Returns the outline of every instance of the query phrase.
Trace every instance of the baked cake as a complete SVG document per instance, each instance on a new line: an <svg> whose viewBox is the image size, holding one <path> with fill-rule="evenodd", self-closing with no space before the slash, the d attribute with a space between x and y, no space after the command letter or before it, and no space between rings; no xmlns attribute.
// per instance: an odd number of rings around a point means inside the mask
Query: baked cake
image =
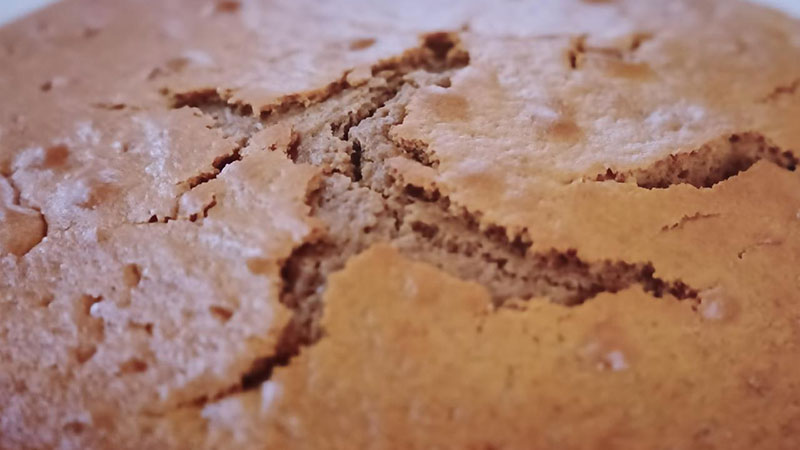
<svg viewBox="0 0 800 450"><path fill-rule="evenodd" d="M297 0L66 0L0 31L0 449L234 449L798 449L800 445L800 179L800 23L773 11L734 0L410 0L401 2Z"/></svg>

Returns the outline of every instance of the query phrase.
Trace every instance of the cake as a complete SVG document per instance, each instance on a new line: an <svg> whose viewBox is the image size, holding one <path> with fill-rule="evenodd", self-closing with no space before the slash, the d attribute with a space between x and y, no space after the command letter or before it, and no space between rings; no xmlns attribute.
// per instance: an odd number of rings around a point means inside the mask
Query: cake
<svg viewBox="0 0 800 450"><path fill-rule="evenodd" d="M122 1L66 0L0 30L0 449L272 448L277 449L792 449L800 447L800 175L800 23L772 10L733 0L656 0L424 1L220 0Z"/></svg>

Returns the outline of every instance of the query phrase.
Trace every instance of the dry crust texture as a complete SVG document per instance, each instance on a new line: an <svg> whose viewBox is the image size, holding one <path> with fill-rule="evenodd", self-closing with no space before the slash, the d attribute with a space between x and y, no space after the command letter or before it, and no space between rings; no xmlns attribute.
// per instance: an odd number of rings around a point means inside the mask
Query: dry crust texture
<svg viewBox="0 0 800 450"><path fill-rule="evenodd" d="M0 448L405 448L504 449L543 448L797 448L800 444L800 387L796 381L800 334L800 179L796 172L800 147L800 24L774 12L731 0L500 1L371 2L174 0L166 2L69 0L0 30L0 93L0 272Z"/></svg>

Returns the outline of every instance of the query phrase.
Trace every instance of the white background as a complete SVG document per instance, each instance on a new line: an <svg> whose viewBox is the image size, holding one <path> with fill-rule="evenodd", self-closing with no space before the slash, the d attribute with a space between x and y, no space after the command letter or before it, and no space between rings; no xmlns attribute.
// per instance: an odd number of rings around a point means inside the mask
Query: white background
<svg viewBox="0 0 800 450"><path fill-rule="evenodd" d="M0 24L11 21L57 0L0 0ZM756 2L761 3L775 7L800 17L800 0L751 0Z"/></svg>
<svg viewBox="0 0 800 450"><path fill-rule="evenodd" d="M29 12L42 7L47 4L52 3L57 0L0 0L0 24L13 20ZM784 10L800 18L800 0L752 0L757 2L773 6Z"/></svg>
<svg viewBox="0 0 800 450"><path fill-rule="evenodd" d="M10 21L36 9L43 7L43 6L54 2L54 0L0 0L0 23L4 23Z"/></svg>

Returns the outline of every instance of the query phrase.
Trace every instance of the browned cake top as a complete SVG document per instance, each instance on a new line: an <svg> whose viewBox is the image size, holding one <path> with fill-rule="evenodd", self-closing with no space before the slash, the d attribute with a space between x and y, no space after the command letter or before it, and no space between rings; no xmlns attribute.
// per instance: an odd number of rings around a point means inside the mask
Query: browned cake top
<svg viewBox="0 0 800 450"><path fill-rule="evenodd" d="M777 13L732 0L349 1L68 0L0 31L0 448L387 448L521 449L534 448L797 448L800 444L800 387L797 378L800 344L800 192L800 24Z"/></svg>

